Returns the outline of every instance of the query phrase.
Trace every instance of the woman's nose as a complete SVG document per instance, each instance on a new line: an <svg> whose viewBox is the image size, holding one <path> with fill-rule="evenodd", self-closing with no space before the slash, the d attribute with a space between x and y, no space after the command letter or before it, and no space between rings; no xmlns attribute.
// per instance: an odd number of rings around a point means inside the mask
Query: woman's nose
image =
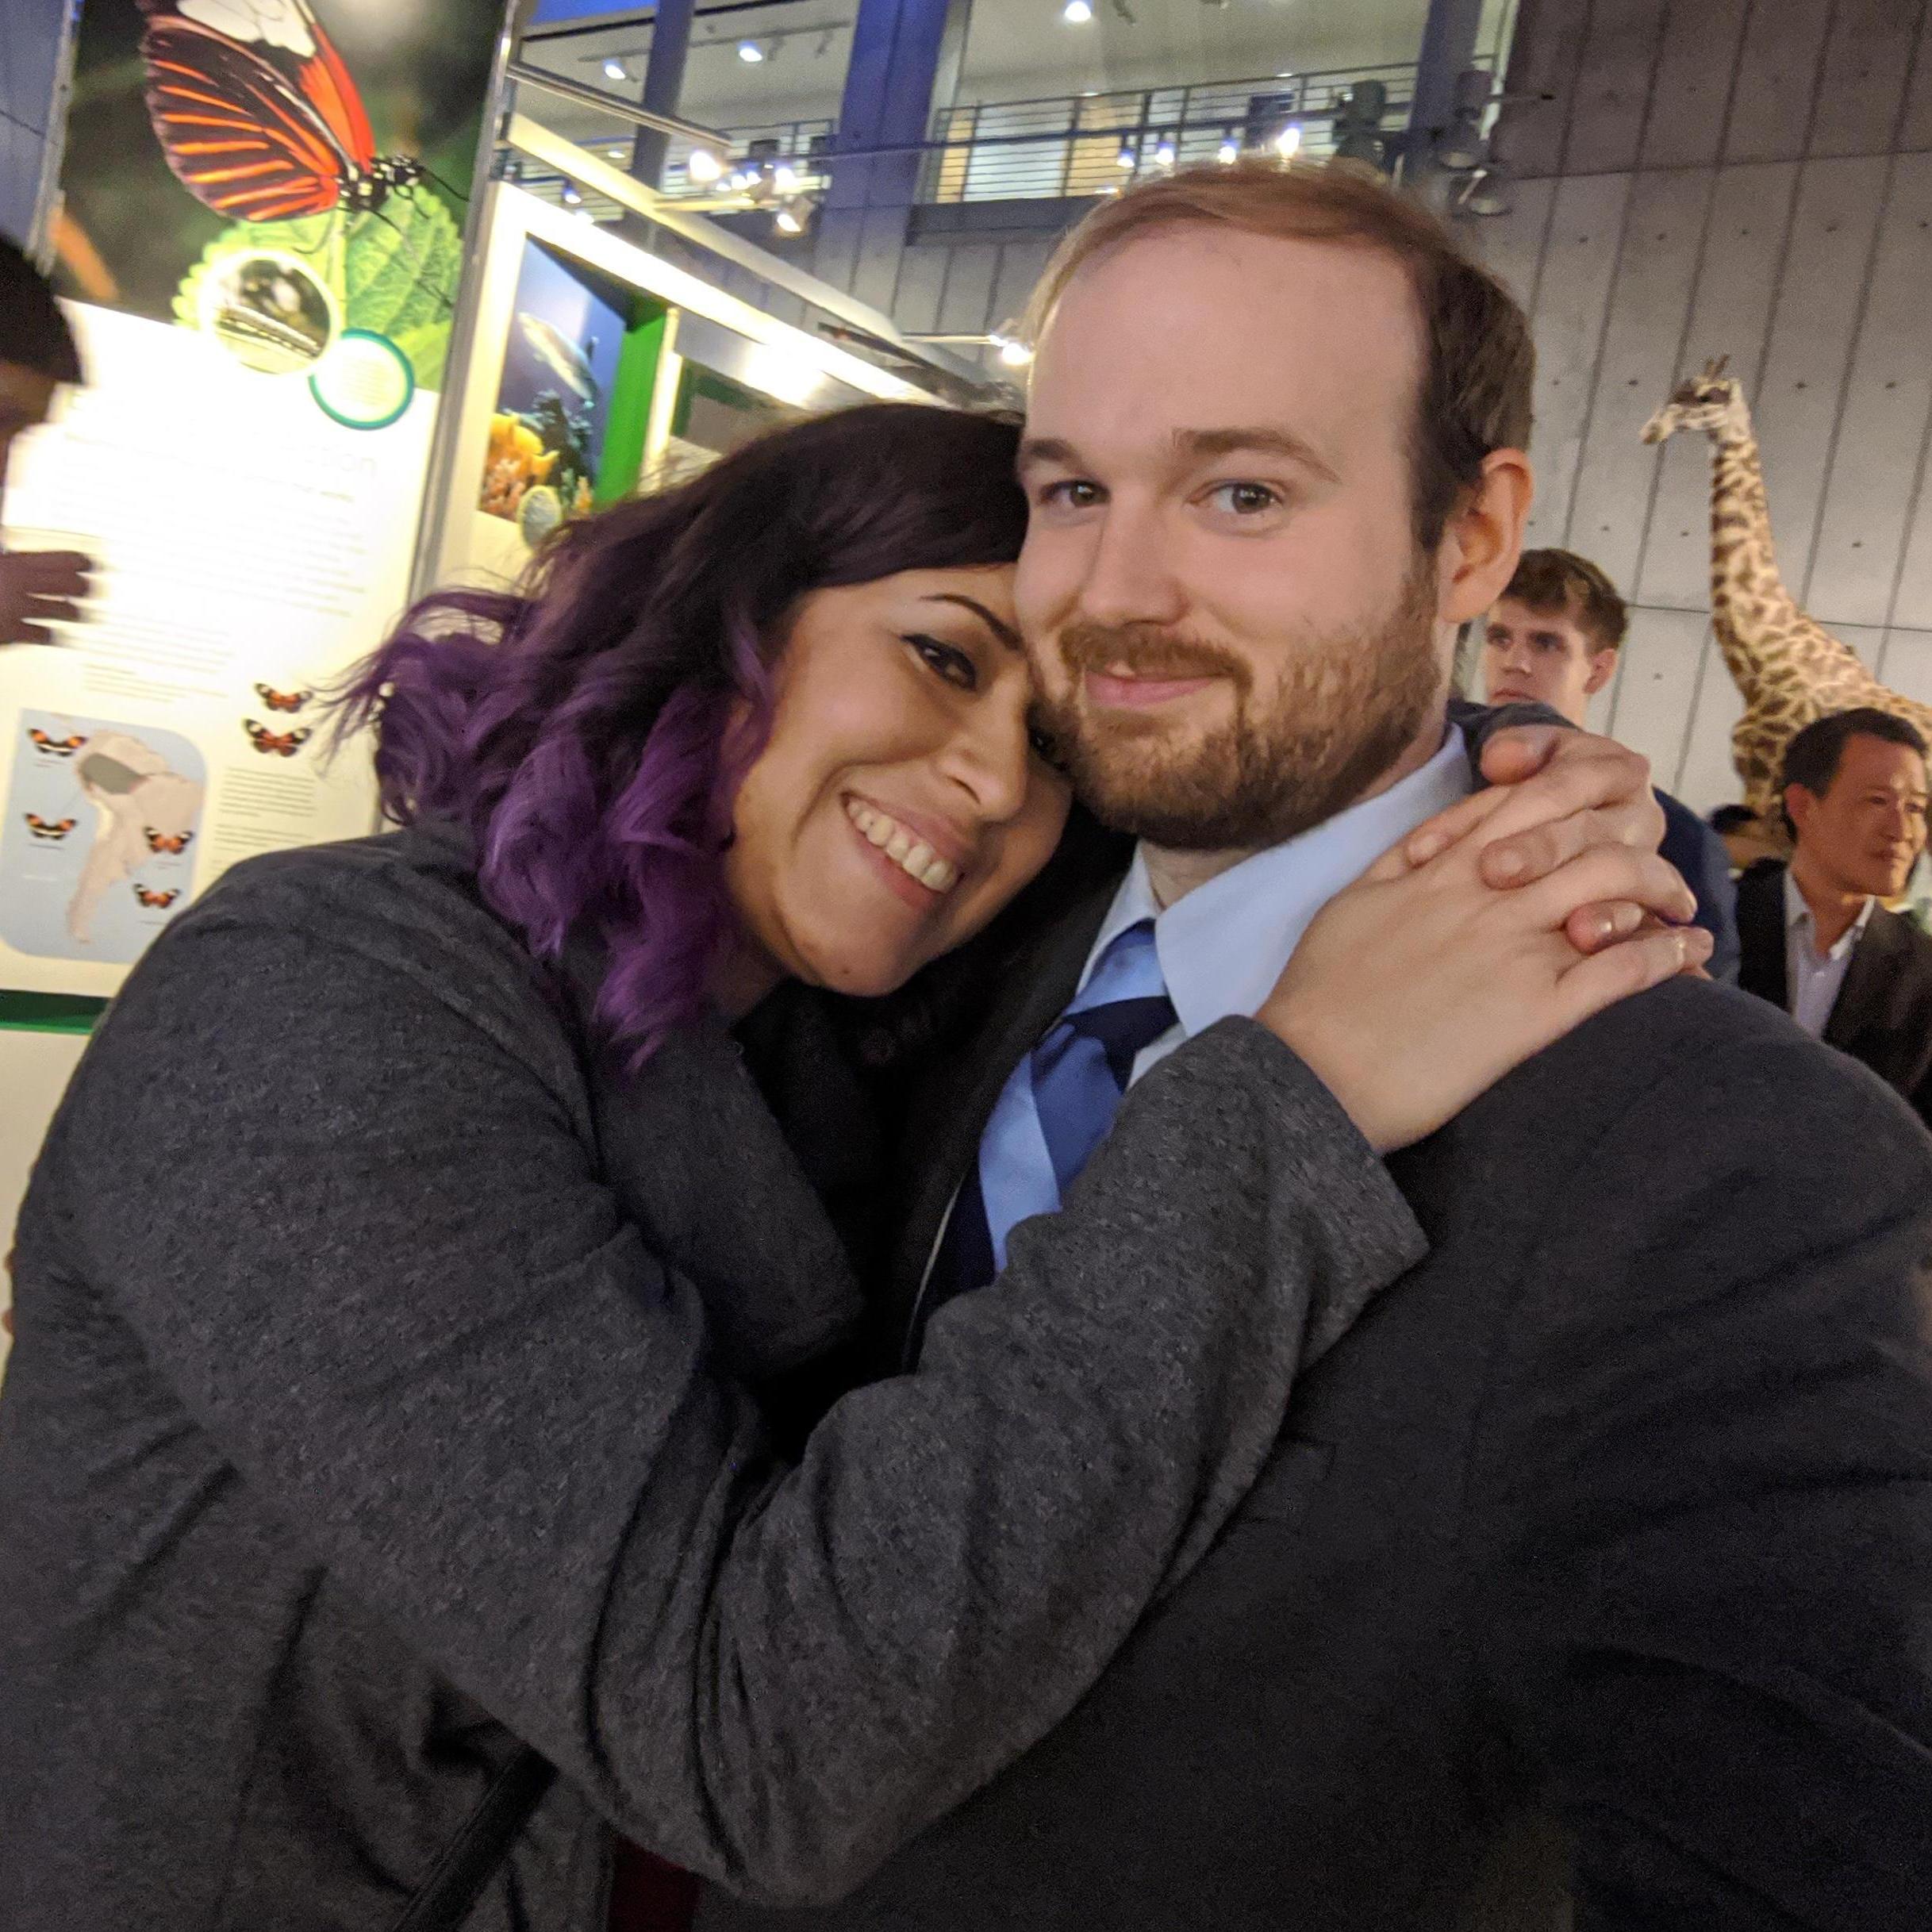
<svg viewBox="0 0 1932 1932"><path fill-rule="evenodd" d="M975 816L985 824L1003 824L1016 816L1025 801L1031 776L1027 705L1031 694L1029 686L1025 698L974 705L942 751L939 761L946 778L967 796Z"/></svg>

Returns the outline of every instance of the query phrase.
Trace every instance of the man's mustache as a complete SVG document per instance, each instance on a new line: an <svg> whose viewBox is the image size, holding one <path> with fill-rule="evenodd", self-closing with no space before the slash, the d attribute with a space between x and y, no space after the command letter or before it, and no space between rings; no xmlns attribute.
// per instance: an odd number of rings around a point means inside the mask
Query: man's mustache
<svg viewBox="0 0 1932 1932"><path fill-rule="evenodd" d="M1069 626L1058 635L1058 651L1068 670L1077 675L1123 669L1135 675L1151 678L1227 677L1245 685L1247 667L1239 658L1223 648L1148 624L1106 625L1081 622Z"/></svg>

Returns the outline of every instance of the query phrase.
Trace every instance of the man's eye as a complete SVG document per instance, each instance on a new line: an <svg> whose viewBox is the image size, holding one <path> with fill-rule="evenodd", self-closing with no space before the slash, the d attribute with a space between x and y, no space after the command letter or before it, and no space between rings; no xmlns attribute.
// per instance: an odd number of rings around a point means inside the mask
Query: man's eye
<svg viewBox="0 0 1932 1932"><path fill-rule="evenodd" d="M1100 501L1102 495L1098 486L1085 479L1065 479L1041 486L1036 498L1040 505L1077 509L1090 508Z"/></svg>
<svg viewBox="0 0 1932 1932"><path fill-rule="evenodd" d="M909 634L903 639L927 666L948 682L968 691L976 689L978 681L978 667L969 654L924 634Z"/></svg>
<svg viewBox="0 0 1932 1932"><path fill-rule="evenodd" d="M1279 506L1282 500L1278 492L1268 486L1251 482L1231 482L1214 486L1208 493L1208 500L1218 507L1239 517L1254 516Z"/></svg>

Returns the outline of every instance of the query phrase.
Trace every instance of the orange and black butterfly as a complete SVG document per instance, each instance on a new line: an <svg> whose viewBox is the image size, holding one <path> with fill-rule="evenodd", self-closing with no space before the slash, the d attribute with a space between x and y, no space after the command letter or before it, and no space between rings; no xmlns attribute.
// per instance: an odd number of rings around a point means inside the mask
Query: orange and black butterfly
<svg viewBox="0 0 1932 1932"><path fill-rule="evenodd" d="M47 756L64 759L71 758L86 741L86 734L75 734L63 739L56 739L36 728L29 728L27 734L36 751Z"/></svg>
<svg viewBox="0 0 1932 1932"><path fill-rule="evenodd" d="M164 910L171 906L180 896L179 888L157 891L136 882L133 889L139 902L144 908Z"/></svg>
<svg viewBox="0 0 1932 1932"><path fill-rule="evenodd" d="M283 732L273 732L252 719L244 719L244 726L255 749L263 754L290 757L313 736L312 731L305 728Z"/></svg>
<svg viewBox="0 0 1932 1932"><path fill-rule="evenodd" d="M64 839L74 829L77 822L72 816L57 821L46 821L35 813L28 812L24 815L31 835L34 839L56 842Z"/></svg>
<svg viewBox="0 0 1932 1932"><path fill-rule="evenodd" d="M306 0L232 0L217 9L190 0L136 0L145 21L141 44L149 117L174 174L197 199L220 215L255 222L378 209L393 193L423 182L427 171L413 158L378 156L370 120L355 80Z"/></svg>
<svg viewBox="0 0 1932 1932"><path fill-rule="evenodd" d="M272 712L290 714L298 713L314 697L313 690L302 689L294 692L281 692L258 682L254 687L255 693Z"/></svg>
<svg viewBox="0 0 1932 1932"><path fill-rule="evenodd" d="M163 833L151 827L144 828L144 835L150 851L156 854L180 855L195 836L192 830L174 833Z"/></svg>

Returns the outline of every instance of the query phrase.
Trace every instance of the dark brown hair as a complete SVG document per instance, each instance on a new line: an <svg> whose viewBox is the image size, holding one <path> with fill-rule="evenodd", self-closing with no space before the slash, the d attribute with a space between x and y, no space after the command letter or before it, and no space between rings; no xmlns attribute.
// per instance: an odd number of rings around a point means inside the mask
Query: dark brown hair
<svg viewBox="0 0 1932 1932"><path fill-rule="evenodd" d="M1408 273L1423 328L1426 351L1413 428L1413 520L1418 543L1433 550L1456 503L1479 481L1483 460L1496 450L1526 448L1531 432L1534 351L1527 321L1515 298L1434 213L1400 193L1374 171L1348 162L1278 163L1252 159L1231 166L1194 168L1133 188L1092 212L1062 240L1028 305L1027 332L1035 340L1075 275L1099 256L1155 230L1220 225L1261 236L1376 248L1395 257Z"/></svg>
<svg viewBox="0 0 1932 1932"><path fill-rule="evenodd" d="M1600 650L1615 650L1621 647L1628 632L1628 607L1612 582L1596 565L1581 555L1557 547L1525 551L1503 596L1522 603L1535 613L1571 616Z"/></svg>

